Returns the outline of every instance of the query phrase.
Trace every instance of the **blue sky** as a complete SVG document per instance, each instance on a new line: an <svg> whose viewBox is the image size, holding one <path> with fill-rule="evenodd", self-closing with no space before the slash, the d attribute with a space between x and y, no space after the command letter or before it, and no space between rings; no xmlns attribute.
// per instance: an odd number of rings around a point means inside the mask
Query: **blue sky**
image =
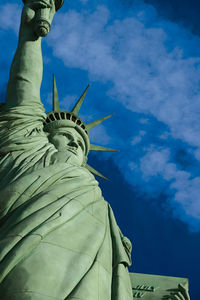
<svg viewBox="0 0 200 300"><path fill-rule="evenodd" d="M106 200L111 203L122 231L133 241L133 266L131 271L190 278L192 300L199 300L200 292L198 285L200 242L200 93L200 29L199 12L200 6L197 0L187 1L172 0L168 1L142 0L118 0L112 1L79 0L66 2L55 18L51 33L43 42L44 64L44 78L41 91L42 99L47 111L51 111L52 89L52 74L55 73L62 108L70 109L89 82L91 86L81 112L81 117L87 122L115 112L113 117L91 132L91 142L118 149L120 153L91 153L89 162L107 177L111 179L111 183L99 180ZM12 0L1 5L0 34L1 52L0 63L1 99L4 100L9 68L16 46L22 1Z"/></svg>

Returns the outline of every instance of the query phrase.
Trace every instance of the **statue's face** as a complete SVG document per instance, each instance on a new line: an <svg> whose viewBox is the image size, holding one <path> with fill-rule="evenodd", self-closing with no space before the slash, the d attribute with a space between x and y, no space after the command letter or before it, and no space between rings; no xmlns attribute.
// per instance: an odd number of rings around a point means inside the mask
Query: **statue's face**
<svg viewBox="0 0 200 300"><path fill-rule="evenodd" d="M63 127L64 128L60 128L56 129L50 133L49 137L49 141L53 144L58 151L57 159L60 161L66 162L66 161L80 166L83 164L85 156L85 143L81 135L73 128Z"/></svg>

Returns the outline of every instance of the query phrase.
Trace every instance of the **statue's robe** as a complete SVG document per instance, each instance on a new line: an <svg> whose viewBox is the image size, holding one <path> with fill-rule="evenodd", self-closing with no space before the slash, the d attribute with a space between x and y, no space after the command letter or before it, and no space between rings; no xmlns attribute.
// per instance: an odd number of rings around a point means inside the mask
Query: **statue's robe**
<svg viewBox="0 0 200 300"><path fill-rule="evenodd" d="M131 285L127 268L130 264L130 257L131 245L128 239L121 234L109 205L103 198L97 182L91 173L84 168L62 162L52 162L52 155L57 151L54 146L50 144L43 130L43 124L45 117L42 107L38 105L33 107L22 105L1 112L0 117L0 251L0 299L25 300L29 299L40 300L54 299L105 300L127 300L132 299Z"/></svg>

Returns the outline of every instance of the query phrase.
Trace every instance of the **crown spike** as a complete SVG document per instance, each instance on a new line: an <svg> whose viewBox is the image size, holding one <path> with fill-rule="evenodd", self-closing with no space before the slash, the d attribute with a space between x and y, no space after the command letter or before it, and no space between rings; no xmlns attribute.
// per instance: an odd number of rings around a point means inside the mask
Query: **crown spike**
<svg viewBox="0 0 200 300"><path fill-rule="evenodd" d="M57 112L61 111L60 110L58 95L56 83L55 76L53 73L53 111Z"/></svg>
<svg viewBox="0 0 200 300"><path fill-rule="evenodd" d="M86 124L86 130L89 130L95 127L101 123L105 120L111 117L113 114L111 114L107 116L92 122L88 124Z"/></svg>
<svg viewBox="0 0 200 300"><path fill-rule="evenodd" d="M104 147L97 145L90 144L90 151L106 151L119 152L119 150L112 149Z"/></svg>
<svg viewBox="0 0 200 300"><path fill-rule="evenodd" d="M72 113L78 115L80 109L86 94L88 89L90 85L88 83L88 85L79 99L71 111Z"/></svg>
<svg viewBox="0 0 200 300"><path fill-rule="evenodd" d="M92 173L108 181L110 180L104 176L99 172L87 164L84 166Z"/></svg>

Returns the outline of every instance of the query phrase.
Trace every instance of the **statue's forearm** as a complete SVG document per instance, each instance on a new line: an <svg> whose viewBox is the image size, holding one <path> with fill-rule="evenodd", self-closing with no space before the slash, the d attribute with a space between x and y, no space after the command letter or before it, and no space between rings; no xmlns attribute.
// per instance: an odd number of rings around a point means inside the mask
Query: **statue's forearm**
<svg viewBox="0 0 200 300"><path fill-rule="evenodd" d="M34 40L30 40L29 35L21 30L20 35L19 44L12 63L7 91L7 103L9 106L13 106L25 103L30 105L34 102L40 101L40 88L42 79L43 67L41 48L41 38Z"/></svg>
<svg viewBox="0 0 200 300"><path fill-rule="evenodd" d="M53 18L55 11L55 7L54 0L45 0L44 3L36 0L26 0L25 3L26 3L22 13L20 29L18 46L11 66L9 80L7 90L6 102L8 107L11 107L22 104L31 105L35 103L40 103L40 90L42 79L43 69L43 65L41 47L41 38L36 35L35 29L36 19L39 13L46 10L49 17L49 25Z"/></svg>
<svg viewBox="0 0 200 300"><path fill-rule="evenodd" d="M43 67L41 48L41 38L37 38L34 33L33 28L32 22L27 22L27 18L28 19L34 18L34 11L29 9L24 9L22 13L21 23L20 27L19 40L17 50L14 57L10 71L9 81L8 83L6 100L8 106L14 106L25 103L30 105L35 102L40 102L40 88L42 79ZM28 15L27 10L29 13Z"/></svg>

